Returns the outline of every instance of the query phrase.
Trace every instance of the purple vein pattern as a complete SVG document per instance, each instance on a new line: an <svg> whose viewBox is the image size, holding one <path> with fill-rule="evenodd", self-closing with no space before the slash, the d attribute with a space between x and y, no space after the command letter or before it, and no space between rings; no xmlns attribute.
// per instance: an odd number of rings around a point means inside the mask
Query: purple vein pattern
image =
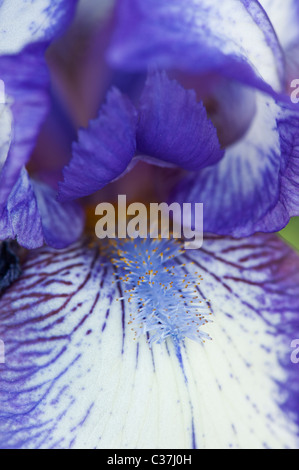
<svg viewBox="0 0 299 470"><path fill-rule="evenodd" d="M118 284L113 284L113 268L101 255L99 249L86 241L59 252L47 247L31 253L24 266L23 275L0 299L0 336L5 343L6 364L0 364L0 448L225 448L295 448L298 444L298 372L291 362L290 340L299 336L298 257L275 236L260 235L241 241L207 236L203 249L182 255L186 273L201 272L203 279L197 292L210 301L214 321L205 327L213 340L203 345L187 340L182 345L182 364L178 360L172 340L149 347L145 336L135 340L129 324L127 308Z"/></svg>

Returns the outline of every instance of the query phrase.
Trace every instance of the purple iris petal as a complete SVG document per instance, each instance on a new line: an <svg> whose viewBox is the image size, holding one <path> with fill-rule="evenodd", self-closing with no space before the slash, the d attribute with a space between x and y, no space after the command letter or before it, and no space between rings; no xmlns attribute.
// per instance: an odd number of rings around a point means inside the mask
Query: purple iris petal
<svg viewBox="0 0 299 470"><path fill-rule="evenodd" d="M43 49L47 47L53 39L59 36L65 30L73 16L77 5L77 0L35 0L28 2L19 2L19 0L2 0L0 7L0 54L16 54L30 44L40 44Z"/></svg>
<svg viewBox="0 0 299 470"><path fill-rule="evenodd" d="M195 171L218 162L224 155L220 148L216 130L211 121L208 120L206 110L202 103L197 101L195 92L191 90L187 91L174 80L169 80L166 73L156 73L149 76L139 104L139 119L137 133L137 143L138 153L150 156L190 171Z"/></svg>
<svg viewBox="0 0 299 470"><path fill-rule="evenodd" d="M26 170L24 168L9 197L0 222L0 240L12 239L16 239L19 244L29 249L41 247L45 243L55 248L64 248L77 240L82 233L84 217L82 211L78 205L73 203L67 203L62 206L56 199L56 191L43 184L31 181Z"/></svg>
<svg viewBox="0 0 299 470"><path fill-rule="evenodd" d="M45 118L48 110L48 99L47 90L49 83L49 78L44 59L42 55L37 51L31 51L27 50L16 56L4 56L0 57L0 78L4 81L6 96L6 105L12 114L12 139L6 157L4 155L4 163L0 172L0 215L5 206L8 197L13 187L18 179L23 166L27 164L31 153L36 143L36 141L41 125Z"/></svg>
<svg viewBox="0 0 299 470"><path fill-rule="evenodd" d="M79 131L79 142L74 144L73 149L73 158L70 163L64 170L64 181L60 186L60 198L64 200L74 199L88 195L98 190L122 174L127 168L135 154L136 148L136 137L137 113L134 107L131 103L128 98L124 97L117 89L113 89L108 95L106 103L101 110L99 116L96 120L91 121L88 129L83 129Z"/></svg>
<svg viewBox="0 0 299 470"><path fill-rule="evenodd" d="M285 110L279 106L269 97L258 95L257 100L257 114L249 130L242 140L228 148L223 159L219 164L195 174L191 174L181 181L174 191L172 198L179 202L204 202L206 216L204 226L206 231L224 235L231 234L238 237L247 236L257 231L278 231L286 225L291 216L298 215L298 184L299 180L298 159L296 144L299 135L298 118L294 112Z"/></svg>
<svg viewBox="0 0 299 470"><path fill-rule="evenodd" d="M135 154L142 159L170 164L184 169L195 170L217 163L223 156L214 126L207 116L206 111L202 103L197 103L195 93L191 91L185 91L176 81L167 79L166 74L158 72L149 76L139 104L136 110L132 103L115 88L108 96L107 102L102 109L97 120L91 122L88 129L79 131L79 142L74 144L73 151L73 158L68 166L64 170L64 182L60 184L60 200L70 200L91 194L120 176L129 168Z"/></svg>
<svg viewBox="0 0 299 470"><path fill-rule="evenodd" d="M5 103L2 107L1 125L5 124L5 132L0 135L0 235L1 239L17 239L20 244L28 248L36 248L46 242L55 247L63 247L75 241L82 232L83 226L82 212L69 205L63 209L55 200L54 190L42 191L40 186L33 187L24 168L27 163L34 148L42 124L47 114L49 106L49 76L44 55L46 48L66 27L74 12L77 2L72 0L56 0L52 2L45 0L38 0L21 6L15 1L1 1L0 12L1 16L0 25L6 25L1 28L0 65L0 77L5 87ZM47 209L43 201L42 192L48 201L53 200Z"/></svg>
<svg viewBox="0 0 299 470"><path fill-rule="evenodd" d="M0 34L1 38L0 55L0 78L4 81L7 104L11 110L13 118L13 137L2 171L0 166L0 215L3 210L10 192L19 177L21 169L28 161L31 153L36 143L37 136L48 111L49 101L48 95L49 77L44 56L46 48L67 26L74 13L77 2L76 0L56 0L52 3L48 0L39 0L21 5L15 0L4 0L0 6Z"/></svg>
<svg viewBox="0 0 299 470"><path fill-rule="evenodd" d="M283 107L277 121L280 139L282 159L279 177L279 199L272 208L258 224L256 228L260 231L270 231L279 230L287 225L291 217L299 215L299 113L295 113Z"/></svg>
<svg viewBox="0 0 299 470"><path fill-rule="evenodd" d="M298 443L298 366L291 362L291 341L299 337L298 256L274 236L260 235L242 241L207 237L203 249L182 255L180 269L187 273L204 276L196 292L210 301L214 322L208 325L208 332L214 340L203 345L186 339L180 365L171 340L149 347L144 336L135 341L126 304L120 287L112 284L114 269L100 255L98 247L91 248L86 241L61 252L46 248L30 254L23 268L24 274L0 299L1 320L0 335L5 344L5 364L0 364L0 448L255 448L296 448Z"/></svg>
<svg viewBox="0 0 299 470"><path fill-rule="evenodd" d="M3 209L9 194L18 178L22 167L26 164L35 145L37 136L41 125L45 118L48 111L48 95L49 79L44 54L47 47L52 41L64 31L73 16L78 0L37 0L33 2L20 4L17 0L3 0L0 6L0 35L1 39L0 54L0 78L4 81L6 97L13 116L13 137L3 170L0 166L0 184L1 188L0 201L0 215Z"/></svg>
<svg viewBox="0 0 299 470"><path fill-rule="evenodd" d="M4 226L1 226L0 237L1 240L10 239L16 239L20 245L30 249L42 246L43 244L43 238L42 227L37 202L35 196L27 171L23 169L19 178L12 191L8 199L1 225L2 225L4 221Z"/></svg>
<svg viewBox="0 0 299 470"><path fill-rule="evenodd" d="M185 2L178 0L170 0L162 2L158 0L120 0L117 5L117 23L115 35L109 53L109 58L112 64L118 67L131 70L147 69L148 65L168 69L180 69L193 74L216 70L230 77L265 89L262 79L278 91L281 87L284 77L284 63L281 48L269 19L257 1L246 1L224 0L220 3L213 0L189 0Z"/></svg>
<svg viewBox="0 0 299 470"><path fill-rule="evenodd" d="M0 164L0 184L1 188L0 201L0 215L3 210L10 192L19 177L22 167L26 164L35 145L38 133L48 111L48 98L49 78L44 55L47 46L64 31L73 16L78 0L36 0L29 3L24 1L22 5L16 0L3 0L0 6L0 78L4 81L6 97L13 116L13 139L2 172Z"/></svg>
<svg viewBox="0 0 299 470"><path fill-rule="evenodd" d="M48 245L57 249L65 248L79 239L83 232L85 218L83 210L78 204L71 202L67 202L62 204L57 201L57 191L44 184L33 181L31 183L33 187L38 206L43 232L44 241Z"/></svg>

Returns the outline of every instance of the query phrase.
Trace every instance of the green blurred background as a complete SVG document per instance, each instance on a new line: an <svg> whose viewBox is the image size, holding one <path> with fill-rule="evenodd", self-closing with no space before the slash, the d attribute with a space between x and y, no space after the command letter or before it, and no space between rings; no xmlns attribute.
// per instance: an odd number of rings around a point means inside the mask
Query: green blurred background
<svg viewBox="0 0 299 470"><path fill-rule="evenodd" d="M283 230L280 233L281 236L298 251L299 251L299 217L297 217L292 219L288 226Z"/></svg>

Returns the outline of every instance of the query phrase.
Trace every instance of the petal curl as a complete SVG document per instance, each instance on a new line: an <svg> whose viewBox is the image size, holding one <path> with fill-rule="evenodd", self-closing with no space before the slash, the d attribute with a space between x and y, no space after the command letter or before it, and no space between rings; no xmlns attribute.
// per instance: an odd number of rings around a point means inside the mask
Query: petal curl
<svg viewBox="0 0 299 470"><path fill-rule="evenodd" d="M46 248L30 254L24 268L24 274L0 299L1 318L0 335L6 346L6 363L0 365L0 447L5 448L216 448L296 448L298 444L298 379L297 366L291 363L290 340L299 336L298 257L276 237L260 235L240 242L232 239L206 238L203 250L185 255L186 272L200 271L204 278L198 289L206 298L210 298L215 320L209 327L213 341L204 346L187 340L182 353L183 372L170 341L150 348L143 337L136 343L128 322L126 306L123 301L116 302L112 284L113 272L101 258L98 247L90 248L86 242L60 252ZM196 265L187 265L191 259Z"/></svg>
<svg viewBox="0 0 299 470"><path fill-rule="evenodd" d="M248 236L259 231L272 232L281 230L288 222L291 217L299 214L298 184L299 180L298 161L298 113L289 110L276 104L272 98L258 94L257 99L257 114L248 132L241 141L228 148L222 161L217 165L187 177L175 189L172 197L179 202L199 202L204 203L205 211L208 215L205 219L204 231L225 235L232 235L238 237Z"/></svg>
<svg viewBox="0 0 299 470"><path fill-rule="evenodd" d="M127 168L135 154L136 148L136 138L137 112L131 102L116 89L114 89L107 95L107 101L100 111L98 118L90 123L88 129L83 129L79 131L79 142L74 144L73 149L73 157L70 163L64 170L64 182L60 184L59 196L61 200L69 200L86 196L100 189L113 180L121 175Z"/></svg>
<svg viewBox="0 0 299 470"><path fill-rule="evenodd" d="M139 104L139 118L137 132L137 145L138 153L152 157L180 167L186 170L195 171L218 162L222 157L224 152L220 148L216 130L212 123L208 119L206 111L202 102L198 103L195 92L191 90L187 91L174 80L169 80L166 73L154 73L149 76Z"/></svg>
<svg viewBox="0 0 299 470"><path fill-rule="evenodd" d="M295 113L286 108L282 108L279 114L277 122L280 138L282 159L279 177L279 197L276 203L272 208L258 224L256 230L265 232L281 230L287 225L291 218L299 215L299 113Z"/></svg>
<svg viewBox="0 0 299 470"><path fill-rule="evenodd" d="M180 69L193 73L201 73L213 70L220 71L226 75L249 84L265 88L265 82L273 87L276 91L280 90L284 76L284 64L282 51L270 21L257 0L224 0L218 3L211 0L168 0L162 2L158 0L120 0L117 4L117 22L115 35L109 53L109 60L115 66L131 70L146 70L148 66L159 67L163 69Z"/></svg>
<svg viewBox="0 0 299 470"><path fill-rule="evenodd" d="M10 195L2 216L0 220L0 240L16 239L21 246L30 249L34 249L40 247L45 243L57 249L65 247L73 243L81 236L84 225L84 216L80 207L74 203L67 203L62 206L56 199L56 191L43 184L30 180L27 172L24 168Z"/></svg>

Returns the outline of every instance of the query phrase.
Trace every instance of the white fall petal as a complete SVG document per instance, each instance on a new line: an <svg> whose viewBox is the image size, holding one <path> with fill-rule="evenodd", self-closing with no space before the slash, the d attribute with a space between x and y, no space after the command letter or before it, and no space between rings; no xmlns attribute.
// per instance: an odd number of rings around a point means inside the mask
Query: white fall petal
<svg viewBox="0 0 299 470"><path fill-rule="evenodd" d="M274 236L261 236L242 241L206 237L203 249L183 255L186 272L199 272L204 278L197 290L204 298L210 299L214 321L203 328L214 339L202 345L187 339L182 350L182 367L179 362L171 340L150 348L144 336L136 341L130 325L125 301L116 299L122 296L118 284L113 284L113 268L101 258L98 246L92 247L83 242L60 252L47 248L31 253L24 267L23 275L0 299L1 322L0 337L5 343L6 363L0 366L0 448L156 448L298 448L298 430L283 406L288 397L280 390L279 383L286 384L289 378L281 363L291 356L289 336L293 333L286 325L298 325L298 258Z"/></svg>

